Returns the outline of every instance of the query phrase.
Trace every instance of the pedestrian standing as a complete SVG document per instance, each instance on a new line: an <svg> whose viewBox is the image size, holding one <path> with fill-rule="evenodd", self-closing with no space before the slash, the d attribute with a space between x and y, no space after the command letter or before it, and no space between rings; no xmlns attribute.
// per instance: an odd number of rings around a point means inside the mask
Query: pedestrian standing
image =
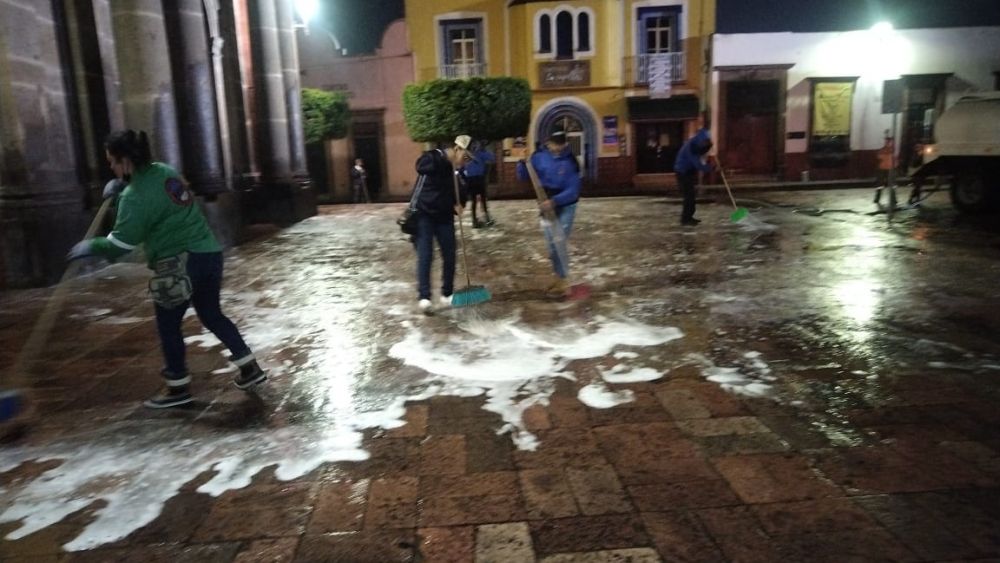
<svg viewBox="0 0 1000 563"><path fill-rule="evenodd" d="M473 228L481 228L485 226L491 226L495 224L489 213L487 199L487 186L490 167L495 163L495 157L490 151L486 150L484 144L474 145L469 154L469 158L463 169L463 174L466 179L471 206ZM477 201L481 202L486 222L481 222L477 220Z"/></svg>
<svg viewBox="0 0 1000 563"><path fill-rule="evenodd" d="M564 263L564 259L568 261L568 256L561 257L552 235L550 228L562 228L566 244L571 232L580 195L581 182L578 161L567 143L566 132L557 130L549 136L544 149L537 150L531 157L531 163L548 198L538 204L543 213L554 212L558 225L552 225L546 232L546 239L549 246L549 253L556 279L546 290L552 296L565 296L569 289L567 282L568 263ZM522 160L517 167L517 177L523 181L530 178L525 164Z"/></svg>
<svg viewBox="0 0 1000 563"><path fill-rule="evenodd" d="M353 203L359 203L361 202L370 203L370 195L368 191L367 178L367 172L364 166L363 159L357 158L354 165L351 170L352 188L353 193L352 200Z"/></svg>
<svg viewBox="0 0 1000 563"><path fill-rule="evenodd" d="M680 224L686 226L695 226L701 222L694 217L696 207L696 200L699 172L712 172L713 166L708 162L707 154L713 146L708 128L701 127L693 137L686 141L679 151L674 165L674 169L683 200Z"/></svg>
<svg viewBox="0 0 1000 563"><path fill-rule="evenodd" d="M454 217L458 215L460 221L465 199L462 189L456 199L455 186L457 170L464 164L471 139L468 135L461 135L456 138L453 146L446 149L436 149L424 152L418 159L415 166L417 173L423 177L416 203L417 219L417 232L413 240L417 257L418 308L427 315L432 309L430 276L433 257L433 244L436 239L440 250L442 261L442 276L440 300L441 305L446 307L451 305L456 265L456 247Z"/></svg>
<svg viewBox="0 0 1000 563"><path fill-rule="evenodd" d="M69 253L68 260L97 255L113 261L143 244L150 269L155 273L149 284L165 366L161 373L165 381L165 391L143 402L149 408L166 408L190 403L192 398L189 388L191 380L186 364L182 322L189 305L193 305L200 320L231 352L230 361L240 369L233 382L240 389L247 390L265 381L267 377L235 325L221 311L220 294L223 271L222 248L211 231L186 182L174 169L164 163L153 162L147 133L126 130L112 133L106 142L106 158L118 181L109 182L103 194L105 198L117 198L117 216L112 232L106 237L99 237L78 242Z"/></svg>

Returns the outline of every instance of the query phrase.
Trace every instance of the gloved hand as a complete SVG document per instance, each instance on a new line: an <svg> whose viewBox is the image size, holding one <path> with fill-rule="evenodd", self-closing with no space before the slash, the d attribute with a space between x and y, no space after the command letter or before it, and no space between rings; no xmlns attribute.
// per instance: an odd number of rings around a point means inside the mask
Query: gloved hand
<svg viewBox="0 0 1000 563"><path fill-rule="evenodd" d="M92 248L92 244L90 239L84 240L75 244L67 255L66 260L70 261L83 258L88 257L93 255Z"/></svg>
<svg viewBox="0 0 1000 563"><path fill-rule="evenodd" d="M127 185L127 183L118 178L116 178L111 180L105 185L102 196L105 200L114 198L120 195Z"/></svg>

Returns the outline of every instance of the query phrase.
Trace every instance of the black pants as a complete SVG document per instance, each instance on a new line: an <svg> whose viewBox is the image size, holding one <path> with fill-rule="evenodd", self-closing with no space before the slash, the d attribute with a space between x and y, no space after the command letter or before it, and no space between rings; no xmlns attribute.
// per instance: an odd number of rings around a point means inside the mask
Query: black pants
<svg viewBox="0 0 1000 563"><path fill-rule="evenodd" d="M698 175L698 171L693 171L686 173L677 173L677 180L683 199L681 222L692 220L695 212L695 210Z"/></svg>
<svg viewBox="0 0 1000 563"><path fill-rule="evenodd" d="M485 176L471 176L467 178L468 192L471 202L472 219L474 224L477 220L476 210L477 208L476 196L479 196L482 203L483 211L486 216L487 220L490 218L487 204L486 185L486 180Z"/></svg>
<svg viewBox="0 0 1000 563"><path fill-rule="evenodd" d="M165 376L169 379L180 379L186 376L185 347L182 331L183 318L189 305L193 305L202 324L207 328L227 347L234 358L242 358L251 352L235 325L222 313L220 305L220 294L223 272L223 256L221 252L205 253L192 253L188 255L187 272L190 277L193 291L191 300L169 310L155 303L156 320L166 365Z"/></svg>

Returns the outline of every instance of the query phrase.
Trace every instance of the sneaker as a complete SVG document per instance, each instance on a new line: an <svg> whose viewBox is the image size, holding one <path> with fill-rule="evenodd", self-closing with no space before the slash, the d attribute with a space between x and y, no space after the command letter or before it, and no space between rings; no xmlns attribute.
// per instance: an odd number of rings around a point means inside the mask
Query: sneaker
<svg viewBox="0 0 1000 563"><path fill-rule="evenodd" d="M172 378L166 378L166 382L164 390L152 397L144 401L143 405L148 408L157 409L164 409L184 405L192 402L192 396L189 391L190 376L186 376L180 379Z"/></svg>
<svg viewBox="0 0 1000 563"><path fill-rule="evenodd" d="M495 226L496 222L494 219L490 218L488 218L485 224L488 228L489 227Z"/></svg>
<svg viewBox="0 0 1000 563"><path fill-rule="evenodd" d="M252 353L239 359L229 359L239 368L240 372L233 379L234 385L241 390L245 390L267 381L267 376L256 360Z"/></svg>
<svg viewBox="0 0 1000 563"><path fill-rule="evenodd" d="M482 221L474 221L473 226L474 229L480 229L487 225Z"/></svg>
<svg viewBox="0 0 1000 563"><path fill-rule="evenodd" d="M562 278L557 278L546 290L546 294L551 297L564 297L568 294L569 287L566 281Z"/></svg>
<svg viewBox="0 0 1000 563"><path fill-rule="evenodd" d="M698 225L701 221L699 219L691 218L689 219L683 220L681 221L681 225L686 226L694 226Z"/></svg>
<svg viewBox="0 0 1000 563"><path fill-rule="evenodd" d="M432 303L430 299L420 299L418 303L418 309L425 314L429 314L432 309Z"/></svg>
<svg viewBox="0 0 1000 563"><path fill-rule="evenodd" d="M452 303L452 297L451 295L447 296L442 295L439 299L440 305L443 307L451 307Z"/></svg>

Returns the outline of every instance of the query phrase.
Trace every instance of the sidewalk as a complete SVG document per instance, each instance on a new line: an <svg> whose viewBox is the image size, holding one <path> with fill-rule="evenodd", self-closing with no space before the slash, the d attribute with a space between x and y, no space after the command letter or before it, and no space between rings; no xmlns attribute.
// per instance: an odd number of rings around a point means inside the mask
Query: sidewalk
<svg viewBox="0 0 1000 563"><path fill-rule="evenodd" d="M752 224L732 225L725 205L698 205L699 227L678 227L675 207L656 197L583 199L571 239L574 273L594 289L589 302L546 300L538 291L552 280L532 201L501 201L491 205L497 227L468 230L472 283L486 285L495 296L488 305L426 317L416 311L413 250L394 223L403 205L331 206L298 226L264 235L228 254L223 303L272 377L256 396L234 389L222 347L191 316L187 329L195 405L161 413L137 405L157 388L160 362L142 265L122 264L80 278L32 381L43 412L24 441L0 449L0 561L150 561L540 562L773 561L985 561L1000 557L1000 343L1000 298L995 291L998 226L992 222L956 223L945 194L936 194L921 209L887 218L862 213L871 207L869 191L824 190L773 194L785 207L754 208ZM50 289L0 294L0 362L9 366ZM820 217L793 212L800 202L859 211Z"/></svg>

